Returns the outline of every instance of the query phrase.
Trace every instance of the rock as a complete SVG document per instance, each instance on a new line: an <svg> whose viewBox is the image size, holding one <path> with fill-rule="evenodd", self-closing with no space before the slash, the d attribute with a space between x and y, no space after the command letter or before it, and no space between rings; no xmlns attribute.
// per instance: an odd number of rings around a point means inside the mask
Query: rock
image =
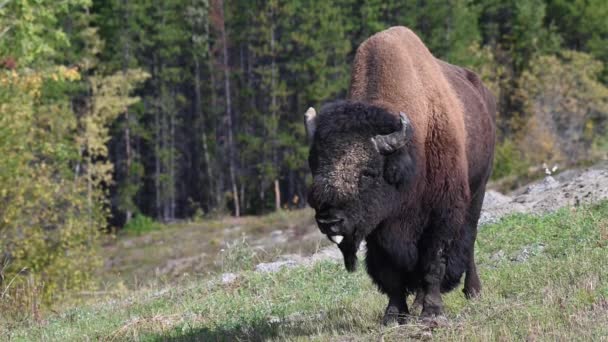
<svg viewBox="0 0 608 342"><path fill-rule="evenodd" d="M512 261L519 262L524 262L530 258L528 257L539 255L544 250L545 246L545 245L541 243L537 243L539 244L528 245L523 248L518 254L518 255L513 258Z"/></svg>
<svg viewBox="0 0 608 342"><path fill-rule="evenodd" d="M507 203L493 207L482 210L478 223L478 228L484 225L498 222L502 217L510 214L517 213L525 212L528 210L524 204L515 202L507 202Z"/></svg>
<svg viewBox="0 0 608 342"><path fill-rule="evenodd" d="M505 252L503 250L499 250L499 251L493 254L490 258L492 261L499 262L503 260L505 256Z"/></svg>
<svg viewBox="0 0 608 342"><path fill-rule="evenodd" d="M189 257L175 259L171 259L167 260L164 266L155 268L155 273L157 276L166 275L178 276L188 271L193 269L195 265L201 264L207 253L202 253L202 254Z"/></svg>
<svg viewBox="0 0 608 342"><path fill-rule="evenodd" d="M289 254L280 256L276 262L262 263L256 265L255 269L257 272L272 273L276 272L286 267L289 268L300 265L309 267L318 262L325 261L330 261L340 263L343 257L337 246L333 245L333 246L324 247L317 252L310 256L306 257L295 254ZM360 246L359 251L364 251L366 248L365 240Z"/></svg>
<svg viewBox="0 0 608 342"><path fill-rule="evenodd" d="M238 275L233 273L223 273L221 277L221 281L223 285L227 285L231 284L236 281L236 280L238 277Z"/></svg>
<svg viewBox="0 0 608 342"><path fill-rule="evenodd" d="M287 242L288 240L288 238L284 232L280 230L275 230L270 233L270 238L273 244L282 244Z"/></svg>
<svg viewBox="0 0 608 342"><path fill-rule="evenodd" d="M483 204L483 209L487 209L496 207L511 202L512 200L510 197L503 194L497 191L493 190L488 190L485 194Z"/></svg>
<svg viewBox="0 0 608 342"><path fill-rule="evenodd" d="M503 216L515 213L545 214L569 206L575 206L597 202L608 198L608 163L604 162L588 169L577 169L564 171L554 177L548 176L542 180L515 191L516 196L509 201L509 197L491 190L487 191L479 221L479 227L485 224L497 222Z"/></svg>
<svg viewBox="0 0 608 342"><path fill-rule="evenodd" d="M279 261L267 263L261 263L257 265L256 264L255 271L259 272L268 273L273 273L277 272L283 268L291 268L297 266L299 263L294 260L287 260L283 261Z"/></svg>
<svg viewBox="0 0 608 342"><path fill-rule="evenodd" d="M329 246L321 249L310 257L310 263L315 263L321 261L327 260L340 261L342 260L342 255L340 251L337 247L338 246Z"/></svg>
<svg viewBox="0 0 608 342"><path fill-rule="evenodd" d="M526 189L525 194L534 194L544 192L548 190L553 189L559 187L559 182L555 180L552 176L546 176L541 182L537 183L531 185Z"/></svg>

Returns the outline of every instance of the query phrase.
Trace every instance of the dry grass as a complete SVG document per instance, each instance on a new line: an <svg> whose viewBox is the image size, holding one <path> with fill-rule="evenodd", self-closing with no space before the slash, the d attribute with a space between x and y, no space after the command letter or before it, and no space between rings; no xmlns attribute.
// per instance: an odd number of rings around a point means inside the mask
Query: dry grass
<svg viewBox="0 0 608 342"><path fill-rule="evenodd" d="M237 218L229 217L191 222L176 223L164 226L160 229L140 236L121 235L105 243L106 266L102 276L110 289L116 282L121 282L131 289L150 285L150 282L161 283L173 282L176 277L188 276L204 276L231 268L226 266L224 254L235 241L248 245L255 252L249 265L274 259L277 255L288 253L310 254L318 249L319 245L327 243L315 227L311 211L308 209L295 211L283 211L259 217L250 216ZM281 232L281 239L278 243L270 237L273 231Z"/></svg>

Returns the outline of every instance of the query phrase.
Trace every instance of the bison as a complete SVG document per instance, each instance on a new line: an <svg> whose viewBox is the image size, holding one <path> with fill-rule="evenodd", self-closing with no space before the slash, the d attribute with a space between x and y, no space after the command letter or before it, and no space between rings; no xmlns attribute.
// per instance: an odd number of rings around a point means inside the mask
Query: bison
<svg viewBox="0 0 608 342"><path fill-rule="evenodd" d="M389 299L383 322L404 322L408 316L407 295L416 293L415 303L422 305L421 318L442 315L443 309L441 293L449 291L458 285L462 276L466 272L463 293L469 298L479 294L481 287L474 259L474 244L486 183L491 173L495 140L495 99L476 74L464 68L449 64L434 57L415 33L404 27L394 27L371 36L359 46L354 59L348 99L325 105L318 115L312 107L304 115L310 142L309 164L313 178L307 197L320 231L337 244L343 255L346 269L354 272L356 265L356 252L364 238L366 242L366 269L375 284Z"/></svg>

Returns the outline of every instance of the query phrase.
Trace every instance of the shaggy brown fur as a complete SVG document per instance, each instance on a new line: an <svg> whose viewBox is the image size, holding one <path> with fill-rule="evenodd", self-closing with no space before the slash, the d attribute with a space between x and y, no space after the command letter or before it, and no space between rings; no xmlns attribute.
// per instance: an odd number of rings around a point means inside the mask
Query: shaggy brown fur
<svg viewBox="0 0 608 342"><path fill-rule="evenodd" d="M457 285L466 270L465 295L474 297L481 289L475 266L473 249L481 205L493 161L495 100L473 72L435 59L418 37L406 27L394 27L370 37L357 50L353 66L349 100L328 105L321 112L311 127L316 127L309 160L314 177L308 201L316 211L320 229L329 236L343 234L345 239L339 244L344 256L347 269L354 270L356 249L363 238L367 241L367 271L382 292L388 294L389 302L385 316L385 323L409 313L405 300L408 293L418 292L417 300L423 307L423 317L442 314L441 292L449 291ZM409 122L405 145L390 154L380 154L370 140L375 136L388 134L402 129L399 112L404 112Z"/></svg>

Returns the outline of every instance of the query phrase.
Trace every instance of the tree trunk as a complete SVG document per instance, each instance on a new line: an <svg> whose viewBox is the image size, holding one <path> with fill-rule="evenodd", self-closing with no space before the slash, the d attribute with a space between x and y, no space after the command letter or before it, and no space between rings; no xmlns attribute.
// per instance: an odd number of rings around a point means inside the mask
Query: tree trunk
<svg viewBox="0 0 608 342"><path fill-rule="evenodd" d="M234 146L232 108L230 88L230 84L229 63L227 43L224 10L224 0L218 0L217 3L221 20L220 31L222 46L224 77L224 87L226 107L226 115L228 135L228 147L229 169L230 178L235 214L238 218L240 215L240 205L238 189L236 179L236 172L235 151Z"/></svg>
<svg viewBox="0 0 608 342"><path fill-rule="evenodd" d="M195 52L194 56L195 68L195 100L196 112L200 122L200 126L203 151L205 166L205 181L207 185L206 189L201 189L203 193L207 193L208 194L206 207L207 206L208 211L213 206L211 202L214 196L213 193L213 184L209 152L207 143L206 124L206 119L202 109L202 103L200 79L201 75L199 59Z"/></svg>
<svg viewBox="0 0 608 342"><path fill-rule="evenodd" d="M128 187L131 182L130 175L132 159L131 155L130 128L129 108L125 107L125 125L124 132L126 165L125 174L126 186ZM122 71L126 83L126 76L128 67L129 53L130 53L128 25L129 16L128 5L128 0L123 0L124 11L123 36L124 41L123 54L123 62ZM130 208L127 208L125 212L125 224L131 220L132 214ZM128 96L128 93L123 95Z"/></svg>
<svg viewBox="0 0 608 342"><path fill-rule="evenodd" d="M169 135L169 150L169 180L169 220L173 220L175 218L176 200L176 176L175 170L176 166L175 157L175 112L171 110L171 114L169 114L169 128L170 126ZM171 91L172 98L175 98L175 94Z"/></svg>
<svg viewBox="0 0 608 342"><path fill-rule="evenodd" d="M271 38L270 36L271 60L271 109L274 125L271 139L272 149L273 166L276 168L276 174L279 175L278 150L277 144L278 134L278 128L279 124L278 120L278 109L276 76L277 72L275 50L275 29L273 13L271 13ZM281 209L281 203L279 181L276 177L274 181L275 203L275 210L277 211Z"/></svg>
<svg viewBox="0 0 608 342"><path fill-rule="evenodd" d="M160 158L161 146L161 136L160 113L161 109L156 103L153 107L154 113L154 124L155 128L154 143L155 171L154 184L155 182L155 191L156 213L156 217L160 219L162 217L161 198L161 186L160 182L161 172L161 162ZM155 64L154 68L156 72L154 73L155 77L158 77L158 69ZM159 87L157 84L157 90Z"/></svg>
<svg viewBox="0 0 608 342"><path fill-rule="evenodd" d="M274 183L275 201L275 210L280 210L281 200L280 192L280 188L278 179L275 179Z"/></svg>
<svg viewBox="0 0 608 342"><path fill-rule="evenodd" d="M215 113L218 107L216 79L215 70L212 56L213 50L212 40L209 38L208 45L208 50L210 55L207 61L207 67L210 79L210 100L211 104L210 113L210 118L217 119ZM214 182L210 183L210 187L214 183L215 187L214 191L215 195L214 208L216 208L223 203L223 196L222 191L224 183L223 177L224 173L217 171L221 168L219 164L221 162L221 158L217 155L218 151L216 148L216 154L214 160L214 165L215 171L210 169L210 176L215 175ZM218 137L217 121L211 120L213 126L212 129L215 133L215 137ZM209 23L207 23L206 31L210 33ZM206 146L206 141L204 143Z"/></svg>

